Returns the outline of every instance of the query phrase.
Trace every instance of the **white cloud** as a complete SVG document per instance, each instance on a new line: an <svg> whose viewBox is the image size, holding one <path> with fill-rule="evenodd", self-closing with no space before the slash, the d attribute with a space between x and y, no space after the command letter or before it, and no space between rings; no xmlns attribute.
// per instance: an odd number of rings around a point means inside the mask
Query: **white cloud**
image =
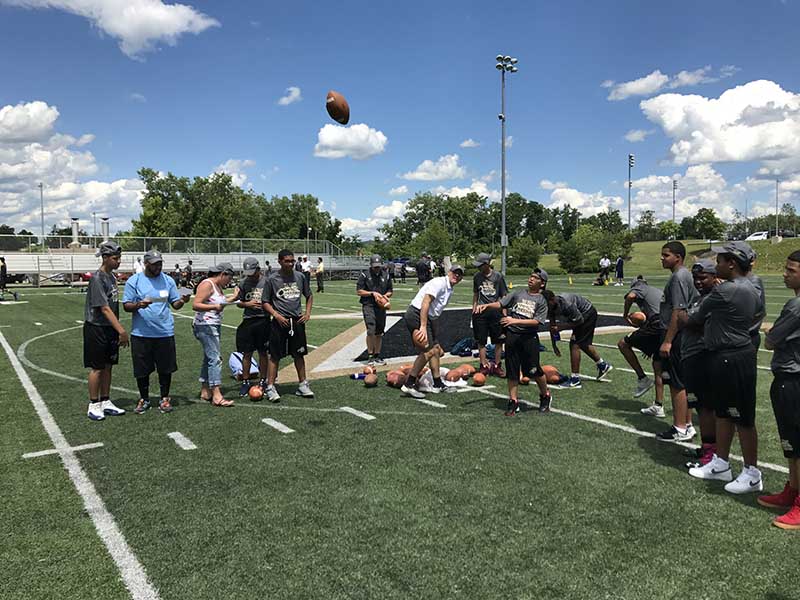
<svg viewBox="0 0 800 600"><path fill-rule="evenodd" d="M773 81L759 80L727 90L717 98L707 98L699 95L663 94L641 102L640 107L649 120L662 128L665 134L673 140L670 150L674 164L680 165L729 161L759 161L773 173L788 172L800 169L800 95L784 90Z"/></svg>
<svg viewBox="0 0 800 600"><path fill-rule="evenodd" d="M134 92L129 95L129 99L134 102L141 103L146 103L147 99L144 95L140 93Z"/></svg>
<svg viewBox="0 0 800 600"><path fill-rule="evenodd" d="M673 89L681 87L692 86L716 82L734 75L739 69L732 65L726 65L721 68L716 76L712 74L712 68L709 64L705 66L691 71L683 70L671 77L657 69L645 76L628 82L617 83L612 80L604 80L600 86L611 90L607 99L613 101L623 100L633 96L646 96L654 94L665 88Z"/></svg>
<svg viewBox="0 0 800 600"><path fill-rule="evenodd" d="M255 161L248 159L229 159L215 168L213 173L224 173L230 175L233 184L240 187L244 187L248 180L248 176L245 172L246 169L254 167L256 165Z"/></svg>
<svg viewBox="0 0 800 600"><path fill-rule="evenodd" d="M69 217L79 217L85 229L92 212L110 217L112 230L128 229L132 218L137 217L140 211L139 200L143 186L139 179L124 179L108 182L92 179L100 171L93 154L83 148L94 141L92 133L76 137L54 131L59 111L43 102L37 102L0 107L0 221L19 229L25 228L38 234L40 219L39 181L44 184L45 223L48 231L55 222L65 226Z"/></svg>
<svg viewBox="0 0 800 600"><path fill-rule="evenodd" d="M409 193L409 189L406 185L402 185L397 187L391 188L388 193L393 196L401 195L405 195Z"/></svg>
<svg viewBox="0 0 800 600"><path fill-rule="evenodd" d="M618 196L606 196L602 192L592 193L585 193L573 188L565 187L560 187L553 190L550 197L551 202L547 206L552 209L555 208L562 208L568 205L580 211L582 217L588 217L602 212L606 212L611 208L620 210L624 203L622 197Z"/></svg>
<svg viewBox="0 0 800 600"><path fill-rule="evenodd" d="M162 42L175 47L180 36L187 33L198 34L211 27L220 26L218 21L184 4L165 4L160 0L0 0L0 4L32 9L53 9L60 10L86 18L96 28L119 41L119 46L123 53L132 58L137 58L146 52L155 50Z"/></svg>
<svg viewBox="0 0 800 600"><path fill-rule="evenodd" d="M286 89L286 95L280 98L277 102L278 105L285 106L289 105L293 103L298 102L302 100L301 91L299 87L291 86Z"/></svg>
<svg viewBox="0 0 800 600"><path fill-rule="evenodd" d="M425 160L413 171L400 175L404 179L411 180L438 181L452 179L462 179L466 177L466 169L459 164L459 154L451 154L438 157L438 161Z"/></svg>
<svg viewBox="0 0 800 600"><path fill-rule="evenodd" d="M0 143L7 142L30 142L43 140L49 136L55 122L59 116L59 112L57 108L40 101L36 101L13 106L9 105L0 108Z"/></svg>
<svg viewBox="0 0 800 600"><path fill-rule="evenodd" d="M627 132L624 137L626 140L632 143L640 142L644 141L646 137L653 134L656 131L654 130L632 129Z"/></svg>
<svg viewBox="0 0 800 600"><path fill-rule="evenodd" d="M384 152L388 139L381 131L373 129L362 123L346 127L338 125L327 124L318 131L318 141L314 149L314 156L322 158L335 159L350 157L356 160L364 160Z"/></svg>
<svg viewBox="0 0 800 600"><path fill-rule="evenodd" d="M476 141L471 138L468 138L460 143L460 147L465 148L472 148L479 147L480 143Z"/></svg>
<svg viewBox="0 0 800 600"><path fill-rule="evenodd" d="M382 226L391 222L395 217L399 217L403 215L407 207L407 202L396 200L388 205L380 205L373 210L370 217L365 219L357 219L346 217L341 219L341 227L344 234L350 236L356 235L363 239L371 239L380 235L378 230Z"/></svg>
<svg viewBox="0 0 800 600"><path fill-rule="evenodd" d="M554 182L550 180L546 179L542 179L539 183L540 188L546 190L553 190L561 188L566 188L570 185L566 182L556 181Z"/></svg>
<svg viewBox="0 0 800 600"><path fill-rule="evenodd" d="M438 186L432 190L435 194L444 194L449 196L462 197L470 193L474 193L487 198L491 201L499 201L501 198L501 193L495 189L489 188L483 177L479 179L473 179L469 187L457 186L450 187Z"/></svg>
<svg viewBox="0 0 800 600"><path fill-rule="evenodd" d="M511 148L513 145L514 140L513 136L510 136L510 135L506 137L506 146L507 148Z"/></svg>

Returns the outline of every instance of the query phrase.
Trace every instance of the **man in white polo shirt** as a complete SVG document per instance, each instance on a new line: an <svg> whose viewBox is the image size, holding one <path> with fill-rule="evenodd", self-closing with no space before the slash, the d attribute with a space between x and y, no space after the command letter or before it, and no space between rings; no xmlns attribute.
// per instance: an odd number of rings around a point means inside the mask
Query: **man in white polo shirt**
<svg viewBox="0 0 800 600"><path fill-rule="evenodd" d="M417 377L426 364L429 363L434 382L434 393L455 391L455 388L444 386L440 376L439 361L444 352L438 341L438 320L453 293L453 287L463 279L464 271L460 265L452 265L446 276L433 278L422 286L406 311L404 319L418 355L404 385L400 389L405 395L418 399L424 398L424 394L417 389Z"/></svg>

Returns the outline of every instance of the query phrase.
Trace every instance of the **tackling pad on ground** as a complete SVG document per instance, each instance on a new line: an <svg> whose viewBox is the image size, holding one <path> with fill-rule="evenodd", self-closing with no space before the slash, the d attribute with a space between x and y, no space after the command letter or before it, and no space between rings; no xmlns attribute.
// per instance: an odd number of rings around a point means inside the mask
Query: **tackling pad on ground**
<svg viewBox="0 0 800 600"><path fill-rule="evenodd" d="M471 318L471 308L464 309L450 310L445 310L439 319L439 341L445 352L449 352L453 345L465 337L472 337ZM392 358L417 355L417 351L414 347L403 317L403 313L388 313L392 316L402 317L384 333L381 354L382 358ZM599 314L596 327L623 326L629 326L621 316L614 316ZM367 354L365 349L354 361L363 361L367 359ZM542 324L538 330L547 332L548 328ZM568 340L567 334L563 339Z"/></svg>

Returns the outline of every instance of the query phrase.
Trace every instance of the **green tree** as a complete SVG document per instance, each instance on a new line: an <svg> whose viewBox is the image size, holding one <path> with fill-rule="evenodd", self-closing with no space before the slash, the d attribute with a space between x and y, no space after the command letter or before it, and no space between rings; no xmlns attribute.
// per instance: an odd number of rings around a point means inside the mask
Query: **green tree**
<svg viewBox="0 0 800 600"><path fill-rule="evenodd" d="M448 232L440 222L433 220L419 235L415 237L411 246L413 250L412 257L419 257L423 252L427 253L434 257L439 258L446 256L450 256L452 251L452 239Z"/></svg>
<svg viewBox="0 0 800 600"><path fill-rule="evenodd" d="M677 239L680 232L680 226L676 223L672 221L664 221L658 224L658 238L661 240L672 240Z"/></svg>
<svg viewBox="0 0 800 600"><path fill-rule="evenodd" d="M509 264L512 266L532 268L537 267L543 251L542 246L531 237L525 236L516 238L511 242L509 250Z"/></svg>
<svg viewBox="0 0 800 600"><path fill-rule="evenodd" d="M584 251L575 239L570 239L563 242L560 246L558 253L558 258L560 266L568 273L576 273L581 267L585 259Z"/></svg>
<svg viewBox="0 0 800 600"><path fill-rule="evenodd" d="M656 225L655 214L653 210L645 210L641 212L637 218L637 224L634 235L636 241L651 241L657 238L658 234L658 230Z"/></svg>
<svg viewBox="0 0 800 600"><path fill-rule="evenodd" d="M704 239L720 239L724 234L726 227L725 223L717 217L714 210L710 208L700 208L694 218L694 226L699 236Z"/></svg>

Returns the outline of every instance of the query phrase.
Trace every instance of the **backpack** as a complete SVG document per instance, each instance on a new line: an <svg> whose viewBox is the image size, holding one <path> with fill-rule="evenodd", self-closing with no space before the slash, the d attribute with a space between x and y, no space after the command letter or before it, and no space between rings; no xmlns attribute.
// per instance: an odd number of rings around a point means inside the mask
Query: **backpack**
<svg viewBox="0 0 800 600"><path fill-rule="evenodd" d="M450 352L451 355L460 356L464 357L472 355L472 349L478 346L477 345L473 337L465 337L454 344Z"/></svg>

